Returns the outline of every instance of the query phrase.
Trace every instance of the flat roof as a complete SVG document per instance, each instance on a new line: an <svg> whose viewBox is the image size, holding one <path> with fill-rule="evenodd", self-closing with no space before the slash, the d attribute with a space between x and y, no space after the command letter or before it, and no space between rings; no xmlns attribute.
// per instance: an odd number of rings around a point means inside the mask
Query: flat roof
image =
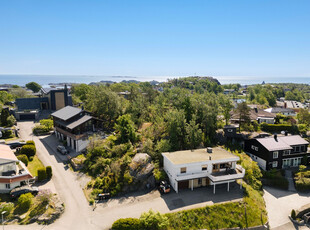
<svg viewBox="0 0 310 230"><path fill-rule="evenodd" d="M211 161L218 160L230 159L235 160L239 160L239 157L229 152L224 149L219 147L214 147L216 148L212 148L212 153L208 153L206 148L200 149L191 150L187 150L172 152L166 152L161 154L164 156L170 161L174 164L181 164L194 163L210 161L210 157L211 157Z"/></svg>

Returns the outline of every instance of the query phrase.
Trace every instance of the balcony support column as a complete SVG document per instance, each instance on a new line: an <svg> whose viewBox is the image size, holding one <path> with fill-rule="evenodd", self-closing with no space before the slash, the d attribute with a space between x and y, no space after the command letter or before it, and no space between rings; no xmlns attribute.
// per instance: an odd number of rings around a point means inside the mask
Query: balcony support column
<svg viewBox="0 0 310 230"><path fill-rule="evenodd" d="M214 182L213 193L214 195L215 193L215 188L216 184Z"/></svg>
<svg viewBox="0 0 310 230"><path fill-rule="evenodd" d="M191 190L193 191L194 178L193 180L192 178L191 183Z"/></svg>
<svg viewBox="0 0 310 230"><path fill-rule="evenodd" d="M229 193L229 180L227 186L227 190Z"/></svg>
<svg viewBox="0 0 310 230"><path fill-rule="evenodd" d="M242 178L240 184L240 189L242 189Z"/></svg>

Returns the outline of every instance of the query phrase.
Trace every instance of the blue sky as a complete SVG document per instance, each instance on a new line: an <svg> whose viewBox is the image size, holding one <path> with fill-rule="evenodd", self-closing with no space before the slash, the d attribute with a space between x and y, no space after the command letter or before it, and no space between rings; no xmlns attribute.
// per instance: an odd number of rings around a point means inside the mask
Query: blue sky
<svg viewBox="0 0 310 230"><path fill-rule="evenodd" d="M310 1L260 0L241 1L233 0L197 0L187 1L179 0L151 1L117 0L105 1L87 0L89 1L69 0L0 0L0 74L54 74L156 76L185 76L190 75L231 76L294 77L310 77Z"/></svg>

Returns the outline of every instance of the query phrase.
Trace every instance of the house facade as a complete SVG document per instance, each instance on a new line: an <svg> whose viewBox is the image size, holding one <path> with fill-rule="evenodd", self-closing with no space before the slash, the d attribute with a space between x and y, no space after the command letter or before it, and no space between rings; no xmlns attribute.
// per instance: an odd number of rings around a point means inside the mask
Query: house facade
<svg viewBox="0 0 310 230"><path fill-rule="evenodd" d="M249 110L249 115L251 122L257 121L260 125L260 123L274 124L276 115L272 113L264 111L263 109L253 108ZM232 111L231 113L231 117L230 122L233 124L238 124L239 122L240 116L236 111Z"/></svg>
<svg viewBox="0 0 310 230"><path fill-rule="evenodd" d="M72 104L72 99L69 94L69 90L65 84L64 88L58 89L60 88L41 88L39 93L39 97L29 98L17 98L15 102L16 105L15 116L17 120L32 120L37 119L41 111L55 111Z"/></svg>
<svg viewBox="0 0 310 230"><path fill-rule="evenodd" d="M217 184L227 184L227 189L229 192L229 183L231 183L238 179L242 179L244 177L245 171L241 166L236 164L240 157L238 157L221 148L217 147L215 148L188 150L162 153L164 161L164 169L168 176L171 185L177 193L181 189L189 189L193 190L194 188L213 185L213 191L215 194L215 188Z"/></svg>
<svg viewBox="0 0 310 230"><path fill-rule="evenodd" d="M100 125L100 121L92 116L90 113L82 109L69 106L67 106L51 114L54 123L55 135L59 140L66 141L67 145L73 149L77 152L84 150L87 146L89 142L87 137L97 131L97 129Z"/></svg>
<svg viewBox="0 0 310 230"><path fill-rule="evenodd" d="M286 116L296 116L296 114L294 110L289 108L284 108L276 107L272 107L274 108L270 108L263 110L270 113L277 114L279 113Z"/></svg>
<svg viewBox="0 0 310 230"><path fill-rule="evenodd" d="M29 180L34 178L32 176L24 164L20 161L17 158L13 152L8 145L0 144L0 193L7 193L12 189L16 187L24 185L29 184Z"/></svg>
<svg viewBox="0 0 310 230"><path fill-rule="evenodd" d="M253 160L257 162L260 167L264 170L269 170L274 168L279 169L299 166L302 162L305 157L308 163L308 158L310 154L308 148L309 142L305 140L299 135L281 136L275 135L271 137L260 138L256 138L245 141L245 146L244 150Z"/></svg>

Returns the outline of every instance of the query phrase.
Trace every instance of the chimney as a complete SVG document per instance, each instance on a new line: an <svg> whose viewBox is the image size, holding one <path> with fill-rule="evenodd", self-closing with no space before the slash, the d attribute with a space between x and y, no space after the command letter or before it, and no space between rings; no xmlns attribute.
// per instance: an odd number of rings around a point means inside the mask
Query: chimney
<svg viewBox="0 0 310 230"><path fill-rule="evenodd" d="M84 110L84 106L82 105L81 109Z"/></svg>
<svg viewBox="0 0 310 230"><path fill-rule="evenodd" d="M288 131L285 131L285 136L288 136Z"/></svg>
<svg viewBox="0 0 310 230"><path fill-rule="evenodd" d="M209 158L210 162L212 159L210 155Z"/></svg>
<svg viewBox="0 0 310 230"><path fill-rule="evenodd" d="M212 153L212 148L211 147L207 147L207 153Z"/></svg>
<svg viewBox="0 0 310 230"><path fill-rule="evenodd" d="M288 103L284 102L284 108L287 108L287 104Z"/></svg>
<svg viewBox="0 0 310 230"><path fill-rule="evenodd" d="M276 142L278 142L277 135L278 134L274 134L274 138Z"/></svg>
<svg viewBox="0 0 310 230"><path fill-rule="evenodd" d="M256 114L257 112L258 114L258 110L257 107L254 108Z"/></svg>

